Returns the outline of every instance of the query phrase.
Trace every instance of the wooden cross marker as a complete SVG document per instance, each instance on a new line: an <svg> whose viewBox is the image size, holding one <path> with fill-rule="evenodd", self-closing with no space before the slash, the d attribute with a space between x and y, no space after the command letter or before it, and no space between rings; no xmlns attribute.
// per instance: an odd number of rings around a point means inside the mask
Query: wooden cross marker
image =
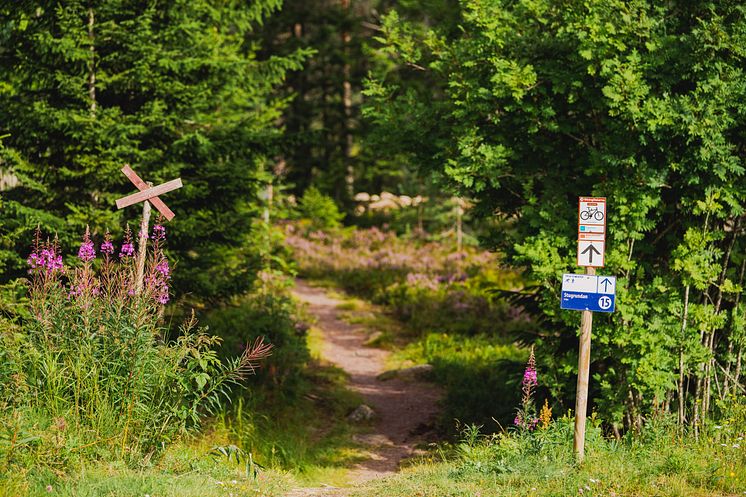
<svg viewBox="0 0 746 497"><path fill-rule="evenodd" d="M122 169L123 174L140 190L139 192L116 200L117 209L120 209L143 202L143 216L140 229L139 238L135 292L139 294L142 289L146 254L146 247L149 230L149 225L151 209L151 203L169 222L176 216L159 197L159 195L178 189L183 186L180 178L162 184L154 187L142 180L129 165L125 165Z"/></svg>

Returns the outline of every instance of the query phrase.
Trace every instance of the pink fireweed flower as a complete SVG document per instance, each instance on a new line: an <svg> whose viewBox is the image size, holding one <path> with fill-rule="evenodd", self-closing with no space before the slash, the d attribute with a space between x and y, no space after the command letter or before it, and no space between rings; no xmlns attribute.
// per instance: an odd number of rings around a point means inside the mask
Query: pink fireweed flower
<svg viewBox="0 0 746 497"><path fill-rule="evenodd" d="M170 270L168 260L164 259L163 259L156 265L155 270L162 275L162 277L166 280L170 278Z"/></svg>
<svg viewBox="0 0 746 497"><path fill-rule="evenodd" d="M167 285L163 285L160 290L160 291L156 297L156 301L160 304L164 305L168 303L170 299L169 293L169 289Z"/></svg>
<svg viewBox="0 0 746 497"><path fill-rule="evenodd" d="M538 377L536 367L534 352L532 347L529 359L524 372L522 383L524 389L534 387L538 385Z"/></svg>
<svg viewBox="0 0 746 497"><path fill-rule="evenodd" d="M523 379L522 381L523 385L527 385L536 386L538 383L537 371L532 368L527 368L524 373Z"/></svg>
<svg viewBox="0 0 746 497"><path fill-rule="evenodd" d="M57 254L54 246L48 246L48 247L41 249L38 253L34 252L28 256L27 262L31 271L36 270L41 270L47 273L63 272L64 269L61 255Z"/></svg>
<svg viewBox="0 0 746 497"><path fill-rule="evenodd" d="M83 241L79 249L78 253L78 257L84 262L89 262L95 259L96 255L94 245L90 238L90 232L87 226L85 233L83 237Z"/></svg>
<svg viewBox="0 0 746 497"><path fill-rule="evenodd" d="M100 248L101 252L107 255L109 255L113 254L114 250L114 246L112 242L107 240L108 241L106 241L102 243Z"/></svg>
<svg viewBox="0 0 746 497"><path fill-rule="evenodd" d="M82 243L80 247L78 252L78 256L81 260L85 262L89 262L95 259L96 255L94 245L92 241Z"/></svg>
<svg viewBox="0 0 746 497"><path fill-rule="evenodd" d="M124 236L124 240L120 250L119 257L122 258L130 257L134 255L134 245L132 241L132 234L129 225L127 225Z"/></svg>
<svg viewBox="0 0 746 497"><path fill-rule="evenodd" d="M113 244L111 241L111 236L108 229L105 234L104 241L100 247L100 251L107 256L111 256L114 252L115 249Z"/></svg>
<svg viewBox="0 0 746 497"><path fill-rule="evenodd" d="M166 235L166 231L165 227L160 224L156 224L153 228L153 238L156 240L164 240Z"/></svg>
<svg viewBox="0 0 746 497"><path fill-rule="evenodd" d="M134 246L132 242L131 241L129 242L124 242L120 250L119 257L122 258L130 257L134 255Z"/></svg>

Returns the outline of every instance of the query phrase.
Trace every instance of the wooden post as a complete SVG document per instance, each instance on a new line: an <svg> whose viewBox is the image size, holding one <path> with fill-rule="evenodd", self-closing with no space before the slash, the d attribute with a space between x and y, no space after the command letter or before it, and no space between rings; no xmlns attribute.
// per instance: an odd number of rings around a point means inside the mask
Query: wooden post
<svg viewBox="0 0 746 497"><path fill-rule="evenodd" d="M139 240L137 262L137 267L135 293L138 294L142 291L144 281L144 272L146 256L146 247L148 238L151 209L150 202L146 200L143 203L143 213L139 236Z"/></svg>
<svg viewBox="0 0 746 497"><path fill-rule="evenodd" d="M578 463L582 463L584 458L585 435L589 380L590 358L592 326L592 311L582 311L581 318L579 346L578 372L576 394L574 441L573 447ZM595 268L591 267L586 267L585 275L595 275Z"/></svg>

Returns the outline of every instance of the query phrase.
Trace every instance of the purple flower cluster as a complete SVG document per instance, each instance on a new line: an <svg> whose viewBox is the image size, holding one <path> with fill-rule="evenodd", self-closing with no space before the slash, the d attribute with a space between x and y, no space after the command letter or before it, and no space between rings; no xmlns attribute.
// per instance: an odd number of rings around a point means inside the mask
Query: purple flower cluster
<svg viewBox="0 0 746 497"><path fill-rule="evenodd" d="M165 239L166 235L166 230L164 226L160 224L156 224L153 228L153 238L156 240L160 241Z"/></svg>
<svg viewBox="0 0 746 497"><path fill-rule="evenodd" d="M129 241L123 243L121 248L120 250L119 257L122 258L130 257L134 255L134 247L133 242Z"/></svg>
<svg viewBox="0 0 746 497"><path fill-rule="evenodd" d="M62 259L62 256L56 253L56 249L52 246L50 246L34 252L29 255L27 262L31 269L32 270L41 270L47 273L63 272L64 270Z"/></svg>
<svg viewBox="0 0 746 497"><path fill-rule="evenodd" d="M168 282L171 276L169 264L167 259L163 258L155 265L153 273L148 277L148 283L153 293L155 300L160 304L164 305L170 301Z"/></svg>
<svg viewBox="0 0 746 497"><path fill-rule="evenodd" d="M100 249L103 254L109 255L113 254L113 253L115 249L113 243L109 240L105 240L101 245Z"/></svg>
<svg viewBox="0 0 746 497"><path fill-rule="evenodd" d="M518 409L518 413L513 423L518 427L525 430L533 430L538 424L539 418L535 416L534 395L534 390L538 385L538 377L533 346L522 378L522 389L523 395L521 408Z"/></svg>
<svg viewBox="0 0 746 497"><path fill-rule="evenodd" d="M94 245L92 241L88 240L83 242L80 247L78 253L78 257L84 262L89 262L95 259L96 255Z"/></svg>
<svg viewBox="0 0 746 497"><path fill-rule="evenodd" d="M532 418L524 420L520 415L515 417L513 424L521 429L531 430L535 429L538 424L539 420L538 418Z"/></svg>
<svg viewBox="0 0 746 497"><path fill-rule="evenodd" d="M535 368L528 366L524 372L522 383L525 386L538 386L538 379L537 372Z"/></svg>
<svg viewBox="0 0 746 497"><path fill-rule="evenodd" d="M90 262L95 259L96 255L94 245L90 238L90 232L88 227L87 227L84 235L83 240L78 252L78 258L85 262Z"/></svg>

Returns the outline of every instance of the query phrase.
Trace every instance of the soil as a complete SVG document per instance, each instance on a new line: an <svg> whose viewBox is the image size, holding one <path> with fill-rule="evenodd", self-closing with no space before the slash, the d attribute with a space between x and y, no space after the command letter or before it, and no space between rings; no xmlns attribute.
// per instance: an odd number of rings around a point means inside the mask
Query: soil
<svg viewBox="0 0 746 497"><path fill-rule="evenodd" d="M349 480L352 485L387 476L396 472L403 460L415 454L417 446L432 440L434 423L441 392L434 384L414 379L391 378L383 382L376 377L385 371L385 362L389 351L364 345L374 330L366 330L341 320L339 306L343 302L330 296L322 289L312 287L306 282L298 279L294 293L297 299L307 304L308 310L317 320L316 326L323 332L322 358L344 370L349 376L348 387L362 396L363 402L375 411L371 433L356 437L366 447L370 457L350 468ZM286 497L338 497L346 495L345 489L329 487L295 489Z"/></svg>

